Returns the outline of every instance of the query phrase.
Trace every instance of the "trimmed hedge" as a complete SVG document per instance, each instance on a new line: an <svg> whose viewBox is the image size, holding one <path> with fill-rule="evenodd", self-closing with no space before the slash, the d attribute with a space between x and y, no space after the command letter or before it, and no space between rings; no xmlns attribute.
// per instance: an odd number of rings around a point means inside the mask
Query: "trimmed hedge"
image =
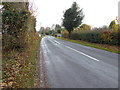
<svg viewBox="0 0 120 90"><path fill-rule="evenodd" d="M111 31L107 30L102 31L98 31L94 30L96 31L81 31L77 32L73 31L71 35L71 39L77 40L81 40L93 43L107 44L112 45L120 45L120 43L118 39L118 36L120 36L120 31L115 31L109 30Z"/></svg>

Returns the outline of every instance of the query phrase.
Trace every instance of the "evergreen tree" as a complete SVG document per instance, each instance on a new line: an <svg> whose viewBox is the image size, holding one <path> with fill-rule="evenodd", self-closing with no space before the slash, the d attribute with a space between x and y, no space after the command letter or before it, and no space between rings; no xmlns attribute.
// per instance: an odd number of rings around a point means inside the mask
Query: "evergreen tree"
<svg viewBox="0 0 120 90"><path fill-rule="evenodd" d="M67 9L65 12L63 18L64 16L63 21L63 26L68 30L69 34L69 39L71 35L71 31L72 32L74 28L79 27L77 26L81 25L82 21L84 17L83 12L83 10L79 8L77 3L75 2L74 1L71 7L72 8Z"/></svg>

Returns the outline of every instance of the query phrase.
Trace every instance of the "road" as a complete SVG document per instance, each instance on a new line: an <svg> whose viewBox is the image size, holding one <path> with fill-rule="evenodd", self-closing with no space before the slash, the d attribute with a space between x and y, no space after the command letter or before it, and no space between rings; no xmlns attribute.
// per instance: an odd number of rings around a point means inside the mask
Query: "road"
<svg viewBox="0 0 120 90"><path fill-rule="evenodd" d="M93 48L70 42L58 39L55 38L51 36L45 36L41 41L41 47L43 55L43 58L46 64L45 65L48 78L48 82L52 88L118 88L118 54L98 49Z"/></svg>

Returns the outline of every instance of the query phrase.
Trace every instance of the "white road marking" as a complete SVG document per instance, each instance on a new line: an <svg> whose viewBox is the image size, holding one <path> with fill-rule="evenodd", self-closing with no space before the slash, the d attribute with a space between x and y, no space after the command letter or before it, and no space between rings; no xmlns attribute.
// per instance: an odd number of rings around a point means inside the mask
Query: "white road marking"
<svg viewBox="0 0 120 90"><path fill-rule="evenodd" d="M96 61L100 61L99 60L86 54L77 50L72 48L68 46L64 46L66 47L79 53L83 55Z"/></svg>
<svg viewBox="0 0 120 90"><path fill-rule="evenodd" d="M60 44L60 42L56 41L57 40L53 40L57 43Z"/></svg>
<svg viewBox="0 0 120 90"><path fill-rule="evenodd" d="M64 45L66 47L70 49L79 53L87 57L96 61L100 61L99 60L95 58L84 53L72 48L68 46ZM62 44L59 42L55 40L53 40L57 43L62 45L64 44Z"/></svg>
<svg viewBox="0 0 120 90"><path fill-rule="evenodd" d="M58 44L62 45L68 48L81 54L91 59L97 61L101 61L91 56L79 51L75 49L65 45L60 43L61 42L59 42L55 40L52 40ZM47 46L44 41L45 48L49 49L48 48Z"/></svg>

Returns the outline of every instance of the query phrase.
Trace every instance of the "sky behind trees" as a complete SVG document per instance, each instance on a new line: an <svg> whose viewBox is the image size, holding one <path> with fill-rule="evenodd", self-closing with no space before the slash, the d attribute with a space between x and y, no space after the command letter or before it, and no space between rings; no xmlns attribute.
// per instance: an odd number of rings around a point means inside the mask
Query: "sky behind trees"
<svg viewBox="0 0 120 90"><path fill-rule="evenodd" d="M77 2L80 8L83 8L83 12L85 16L84 21L83 19L83 23L85 23L91 25L93 27L100 27L104 25L107 25L108 26L112 20L114 20L118 14L118 4L119 0L28 0L35 3L34 4L35 8L37 8L37 24L36 29L39 30L41 26L44 27L50 27L54 24L60 24L61 26L62 20L63 14L64 14L63 12L69 8L70 8L72 4L74 1Z"/></svg>

